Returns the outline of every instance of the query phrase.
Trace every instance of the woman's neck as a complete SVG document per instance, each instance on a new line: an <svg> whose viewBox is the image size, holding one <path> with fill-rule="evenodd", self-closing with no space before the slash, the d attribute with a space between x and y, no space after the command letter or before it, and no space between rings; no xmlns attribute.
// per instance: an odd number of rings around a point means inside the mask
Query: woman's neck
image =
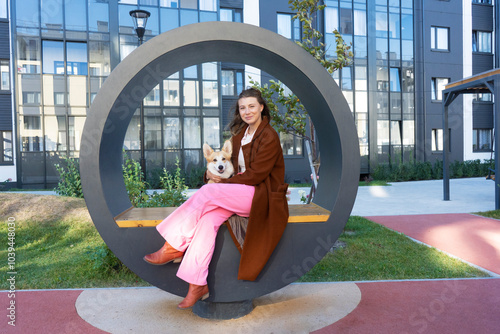
<svg viewBox="0 0 500 334"><path fill-rule="evenodd" d="M247 133L250 135L254 133L258 128L262 121L260 121L260 122L252 124L251 126L250 124L247 130Z"/></svg>

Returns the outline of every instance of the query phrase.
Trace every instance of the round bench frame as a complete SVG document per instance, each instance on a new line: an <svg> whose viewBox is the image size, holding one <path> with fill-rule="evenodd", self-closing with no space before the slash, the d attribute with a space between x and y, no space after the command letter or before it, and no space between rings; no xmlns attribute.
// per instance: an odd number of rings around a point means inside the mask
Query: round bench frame
<svg viewBox="0 0 500 334"><path fill-rule="evenodd" d="M254 66L278 78L298 96L306 108L315 126L321 154L321 177L314 199L315 203L332 212L326 223L289 224L278 246L256 281L238 281L237 275L240 256L226 228L221 226L209 272L210 302L235 302L249 300L277 290L297 280L316 264L330 249L342 231L350 215L357 192L360 162L358 138L353 116L340 89L325 69L301 47L283 37L268 30L247 24L227 22L205 22L181 27L162 34L145 43L125 58L105 81L92 104L83 131L80 155L80 170L86 203L95 225L107 245L123 263L142 278L161 289L180 296L186 296L188 284L174 276L179 265L152 266L143 261L143 256L160 248L165 241L153 227L119 228L115 222L115 217L132 207L125 188L122 172L122 148L126 132L133 115L143 99L156 85L175 72L196 64L219 61L235 62Z"/></svg>

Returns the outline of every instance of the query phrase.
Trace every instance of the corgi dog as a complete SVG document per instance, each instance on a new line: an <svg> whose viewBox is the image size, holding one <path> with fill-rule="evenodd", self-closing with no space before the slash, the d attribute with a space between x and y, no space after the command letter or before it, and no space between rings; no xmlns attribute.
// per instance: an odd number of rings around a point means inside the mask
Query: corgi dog
<svg viewBox="0 0 500 334"><path fill-rule="evenodd" d="M231 162L232 144L230 140L226 140L221 151L214 151L206 142L203 146L203 150L204 156L207 161L207 168L212 174L217 175L223 178L227 178L231 177L234 173L234 168ZM207 183L214 183L211 180Z"/></svg>

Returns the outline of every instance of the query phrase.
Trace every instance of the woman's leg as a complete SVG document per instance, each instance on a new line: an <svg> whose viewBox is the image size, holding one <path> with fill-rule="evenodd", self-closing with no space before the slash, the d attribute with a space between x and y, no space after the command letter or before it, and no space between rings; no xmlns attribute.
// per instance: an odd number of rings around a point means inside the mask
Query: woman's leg
<svg viewBox="0 0 500 334"><path fill-rule="evenodd" d="M206 213L200 218L189 246L185 253L182 261L177 272L177 276L188 283L198 285L207 285L208 268L214 251L216 238L219 227L234 213L224 209L218 208Z"/></svg>
<svg viewBox="0 0 500 334"><path fill-rule="evenodd" d="M190 244L200 220L203 215L215 209L221 208L231 212L231 215L236 214L242 216L248 216L250 211L252 201L255 189L253 186L249 186L238 184L207 184L202 187L196 192L184 203L171 214L156 227L158 231L172 247L180 251L184 252ZM223 223L224 219L219 225Z"/></svg>
<svg viewBox="0 0 500 334"><path fill-rule="evenodd" d="M173 248L185 253L177 275L189 283L199 285L206 285L206 279L208 272L208 268L215 246L215 240L218 229L231 215L249 216L251 206L255 189L251 186L235 184L209 184L204 186L199 190L187 201L156 227L159 232Z"/></svg>

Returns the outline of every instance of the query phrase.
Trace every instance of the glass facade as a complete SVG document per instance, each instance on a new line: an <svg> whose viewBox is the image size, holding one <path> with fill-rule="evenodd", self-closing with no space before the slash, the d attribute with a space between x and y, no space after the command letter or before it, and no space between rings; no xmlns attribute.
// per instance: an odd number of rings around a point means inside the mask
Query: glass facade
<svg viewBox="0 0 500 334"><path fill-rule="evenodd" d="M59 180L53 165L62 156L79 157L80 138L89 108L98 91L115 66L138 47L138 40L129 11L141 8L150 12L144 39L148 40L159 34L187 24L214 20L242 22L244 9L219 7L223 2L215 0L11 0L15 10L12 69L7 61L1 60L1 90L15 90L16 115L18 138L4 140L2 148L11 149L8 140L18 140L20 170L19 181L23 184L51 185ZM323 13L322 28L328 56L334 59L336 46L333 30L337 29L354 51L354 64L333 74L352 110L358 132L363 170L368 170L370 162L396 162L410 160L415 150L413 11L411 0L329 0ZM170 166L179 158L183 167L188 168L202 166L202 145L205 141L215 148L221 148L223 126L228 123L227 111L245 85L244 64L214 63L196 65L183 69L158 83L143 100L144 128L141 133L141 112L138 108L127 130L124 147L133 159L140 160L142 135L147 171ZM293 40L300 40L301 24L289 13L278 11L275 15L277 32ZM283 134L281 138L285 156L303 157L303 141ZM478 32L475 38L478 52L486 52L491 46L491 36ZM444 30L436 26L434 42L438 51L445 45ZM7 17L6 1L0 0L0 18ZM13 70L14 81L9 82L9 71ZM266 9L265 2L261 2L261 11Z"/></svg>
<svg viewBox="0 0 500 334"><path fill-rule="evenodd" d="M338 29L347 45L351 44L355 59L352 65L332 74L341 88L354 116L358 133L363 170L367 171L371 161L377 163L397 163L411 159L415 152L414 76L413 29L413 14L412 1L386 0L334 0L325 2L324 19L325 39L328 57L335 58L336 41L333 31Z"/></svg>
<svg viewBox="0 0 500 334"><path fill-rule="evenodd" d="M151 15L147 23L146 40L168 30L187 24L219 19L217 0L183 0L177 1L155 0L70 0L52 1L30 0L13 0L17 8L15 22L16 102L21 170L20 181L24 184L55 184L59 178L53 166L63 156L78 157L82 131L89 108L99 89L118 61L122 60L138 46L138 41L129 12L137 8L149 11ZM185 167L199 166L202 161L201 147L204 141L216 148L220 148L221 134L219 63L208 63L193 66L176 73L157 85L144 99L144 140L146 169L150 171L172 165L178 157ZM139 109L129 125L123 146L133 158L140 160L140 117ZM9 89L9 65L2 60L1 67L2 89ZM8 160L11 140L6 131L3 141L4 161ZM241 10L230 14L241 18ZM2 4L7 2L0 2L0 14L4 15ZM118 27L111 27L109 22L118 22ZM119 47L115 48L111 41L118 41ZM238 79L243 80L240 72Z"/></svg>

